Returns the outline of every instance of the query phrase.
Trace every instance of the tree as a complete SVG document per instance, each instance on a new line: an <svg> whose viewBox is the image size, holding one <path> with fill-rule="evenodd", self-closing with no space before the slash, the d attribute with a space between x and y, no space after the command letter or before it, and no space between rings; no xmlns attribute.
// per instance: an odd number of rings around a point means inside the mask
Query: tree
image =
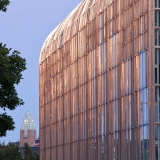
<svg viewBox="0 0 160 160"><path fill-rule="evenodd" d="M1 42L0 45L0 107L5 111L6 109L13 110L18 106L22 105L24 104L23 100L19 98L17 92L15 88L15 85L18 85L21 79L23 79L22 77L22 73L26 68L26 60L20 57L20 52L16 51L13 51L11 54L11 49L8 49L5 44L4 46ZM14 122L11 116L8 116L5 112L0 114L0 137L5 136L7 130L13 130L14 128Z"/></svg>
<svg viewBox="0 0 160 160"><path fill-rule="evenodd" d="M4 144L0 144L0 160L22 160L21 151L20 153L19 147L13 144L9 143L9 144L5 146Z"/></svg>
<svg viewBox="0 0 160 160"><path fill-rule="evenodd" d="M34 152L30 150L32 149L30 149L28 144L26 142L24 145L24 160L39 160L39 156Z"/></svg>
<svg viewBox="0 0 160 160"><path fill-rule="evenodd" d="M7 8L8 4L9 6L10 1L8 0L0 0L0 11L6 12Z"/></svg>
<svg viewBox="0 0 160 160"><path fill-rule="evenodd" d="M29 145L26 143L25 142L24 149L20 148L12 143L10 143L6 145L3 143L1 144L0 142L0 160L39 160L39 155L38 155L30 149Z"/></svg>
<svg viewBox="0 0 160 160"><path fill-rule="evenodd" d="M3 143L1 144L0 142L0 160L3 160L5 156L5 144Z"/></svg>
<svg viewBox="0 0 160 160"><path fill-rule="evenodd" d="M4 112L6 109L13 110L18 106L24 104L23 100L19 98L15 87L16 84L17 86L22 78L22 73L26 68L26 60L20 57L20 52L16 51L13 51L11 54L11 49L8 49L5 44L4 46L1 42L0 45L0 108L3 108ZM6 131L9 130L14 130L14 122L11 116L7 115L5 111L4 113L0 113L0 137L5 136L6 136ZM10 2L9 0L0 0L0 11L5 12L6 12L8 6Z"/></svg>

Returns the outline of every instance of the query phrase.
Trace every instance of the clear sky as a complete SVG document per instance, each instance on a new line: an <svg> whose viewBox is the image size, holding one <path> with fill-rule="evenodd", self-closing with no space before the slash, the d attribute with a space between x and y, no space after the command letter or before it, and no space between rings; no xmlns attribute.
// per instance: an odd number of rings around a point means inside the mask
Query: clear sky
<svg viewBox="0 0 160 160"><path fill-rule="evenodd" d="M26 0L28 1L20 0L11 0L11 2L6 13L0 12L0 42L7 45L8 48L12 48L13 50L17 50L21 52L21 56L26 59L27 63L27 70L23 74L23 78L24 78L21 82L17 87L18 93L20 98L24 99L25 105L18 107L13 111L7 111L8 114L12 116L15 122L15 131L7 132L7 136L0 138L1 143L4 139L7 144L10 141L14 142L20 139L20 127L23 121L24 116L27 111L31 112L36 125L37 131L37 137L39 134L39 85L38 68L39 54L43 43L49 34L60 22L64 20L67 15L82 1L80 0L49 0L45 1L37 0Z"/></svg>

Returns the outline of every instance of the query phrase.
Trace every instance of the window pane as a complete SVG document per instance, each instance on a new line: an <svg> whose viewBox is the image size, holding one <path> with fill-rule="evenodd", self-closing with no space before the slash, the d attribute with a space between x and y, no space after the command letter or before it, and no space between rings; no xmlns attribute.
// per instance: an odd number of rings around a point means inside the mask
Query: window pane
<svg viewBox="0 0 160 160"><path fill-rule="evenodd" d="M144 52L140 54L140 88L142 88L146 87L146 52Z"/></svg>

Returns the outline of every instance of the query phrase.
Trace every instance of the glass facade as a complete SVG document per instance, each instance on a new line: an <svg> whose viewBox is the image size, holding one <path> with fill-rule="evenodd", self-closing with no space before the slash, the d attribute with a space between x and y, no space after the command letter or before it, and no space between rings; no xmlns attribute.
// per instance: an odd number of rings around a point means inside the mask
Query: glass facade
<svg viewBox="0 0 160 160"><path fill-rule="evenodd" d="M156 156L156 160L159 160L160 158L160 35L159 37L160 33L160 0L155 0L155 138L156 152L155 150Z"/></svg>
<svg viewBox="0 0 160 160"><path fill-rule="evenodd" d="M159 70L160 64L160 38L159 34L160 26L160 10L155 10L155 56L151 53L151 44L151 33L154 34L154 29L148 24L151 17L153 18L151 8L153 1L149 0L118 0L114 1L110 0L84 0L69 16L66 20L59 25L49 36L42 47L40 58L40 137L41 144L40 149L40 156L41 160L156 160L160 159L159 140L160 136L159 119L160 107L159 98L160 90L159 86L160 78ZM154 110L151 101L153 83L156 84L155 91L155 111L153 115L151 110ZM149 134L153 132L155 125L155 134L156 140ZM155 113L156 124L150 123ZM152 68L152 61L155 57L155 67ZM155 78L151 78L153 70L155 69ZM160 1L156 0L156 7L160 6ZM154 144L157 146L152 150Z"/></svg>

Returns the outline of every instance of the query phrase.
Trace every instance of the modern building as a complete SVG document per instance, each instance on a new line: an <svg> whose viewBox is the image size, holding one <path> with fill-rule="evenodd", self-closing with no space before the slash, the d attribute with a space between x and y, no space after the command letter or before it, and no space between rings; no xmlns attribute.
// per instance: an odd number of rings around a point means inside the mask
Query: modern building
<svg viewBox="0 0 160 160"><path fill-rule="evenodd" d="M34 123L34 121L30 112L26 112L25 115L24 119L23 120L23 124L21 125L20 134L20 147L23 147L24 145L24 143L28 143L29 146L32 147L30 146L35 146L36 134L36 127Z"/></svg>
<svg viewBox="0 0 160 160"><path fill-rule="evenodd" d="M45 41L40 54L39 67L40 89L40 156L41 160L160 160L160 0L84 0L69 14L67 18L52 31Z"/></svg>

